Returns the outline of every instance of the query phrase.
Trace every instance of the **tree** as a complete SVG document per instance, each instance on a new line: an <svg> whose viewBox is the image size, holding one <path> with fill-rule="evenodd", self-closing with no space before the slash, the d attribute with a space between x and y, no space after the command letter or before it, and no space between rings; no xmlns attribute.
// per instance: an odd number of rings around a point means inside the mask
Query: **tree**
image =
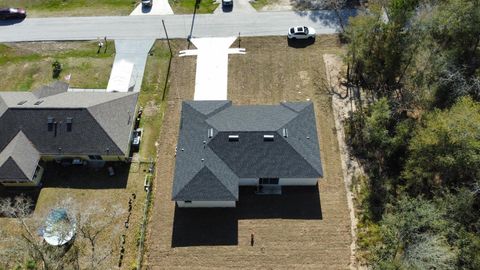
<svg viewBox="0 0 480 270"><path fill-rule="evenodd" d="M81 250L89 269L106 268L112 267L111 260L115 252L119 251L119 240L116 236L121 228L119 224L119 218L124 216L125 212L123 208L116 206L109 210L97 201L92 203L87 209L82 209L82 212L77 213L78 223L78 231L81 237L79 239L84 247L86 247Z"/></svg>
<svg viewBox="0 0 480 270"><path fill-rule="evenodd" d="M480 105L467 96L459 100L452 108L443 111L437 110L426 115L421 123L417 128L409 146L410 153L402 176L407 180L407 185L413 192L418 193L430 194L442 187L449 187L472 186L479 183L480 175Z"/></svg>
<svg viewBox="0 0 480 270"><path fill-rule="evenodd" d="M414 41L418 39L416 28L410 23L417 1L413 0L391 0L384 9L378 5L372 5L369 12L351 19L346 31L346 36L349 42L346 60L349 66L348 80L369 93L373 99L384 97L388 97L391 102L406 103L406 96L403 80L415 54L418 43Z"/></svg>
<svg viewBox="0 0 480 270"><path fill-rule="evenodd" d="M375 259L373 260L375 268L383 269L388 268L397 269L403 266L407 269L416 269L413 267L419 267L418 269L429 269L420 267L437 263L444 263L453 266L455 257L449 246L442 237L441 232L445 227L446 223L444 220L444 211L433 203L421 198L415 198L404 196L394 205L387 210L388 212L380 223L380 232L382 239L372 251ZM434 250L429 250L429 247L437 244L441 245ZM441 259L445 261L434 261Z"/></svg>
<svg viewBox="0 0 480 270"><path fill-rule="evenodd" d="M0 200L0 214L13 218L20 224L18 233L11 235L9 239L10 247L7 252L0 253L7 263L6 267L21 264L27 259L31 259L42 269L111 269L115 267L114 256L118 251L119 241L118 233L122 226L121 219L124 215L125 211L116 204L111 208L106 208L97 201L92 201L89 208L82 208L79 203L68 198L57 203L54 208L66 209L71 216L75 218L77 234L73 242L59 247L51 246L44 242L42 238L35 233L40 230L45 222L46 216L32 214L32 201L24 196L18 196L13 199L9 198ZM0 228L0 235L8 233Z"/></svg>

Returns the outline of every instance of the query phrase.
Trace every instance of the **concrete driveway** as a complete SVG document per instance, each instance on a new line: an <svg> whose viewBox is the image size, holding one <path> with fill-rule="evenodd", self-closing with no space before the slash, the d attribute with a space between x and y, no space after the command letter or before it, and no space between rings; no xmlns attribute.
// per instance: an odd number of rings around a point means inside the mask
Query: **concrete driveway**
<svg viewBox="0 0 480 270"><path fill-rule="evenodd" d="M219 5L215 11L214 10L214 14L226 13L226 14L247 13L254 13L258 12L251 6L249 0L233 0L233 6L229 7L223 7L222 5L222 1L220 0L218 1Z"/></svg>
<svg viewBox="0 0 480 270"><path fill-rule="evenodd" d="M153 0L153 2L152 7L143 7L141 3L137 5L133 12L129 15L135 15L133 16L140 15L163 15L174 14L172 9L168 2L168 0Z"/></svg>

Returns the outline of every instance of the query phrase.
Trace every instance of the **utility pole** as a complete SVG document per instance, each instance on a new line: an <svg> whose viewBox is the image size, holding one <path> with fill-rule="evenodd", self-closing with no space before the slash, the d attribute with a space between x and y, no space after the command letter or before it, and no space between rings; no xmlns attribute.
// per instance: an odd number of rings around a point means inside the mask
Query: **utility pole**
<svg viewBox="0 0 480 270"><path fill-rule="evenodd" d="M173 54L172 51L171 46L168 35L166 27L163 19L162 18L162 23L165 33L169 49L170 53L171 58Z"/></svg>

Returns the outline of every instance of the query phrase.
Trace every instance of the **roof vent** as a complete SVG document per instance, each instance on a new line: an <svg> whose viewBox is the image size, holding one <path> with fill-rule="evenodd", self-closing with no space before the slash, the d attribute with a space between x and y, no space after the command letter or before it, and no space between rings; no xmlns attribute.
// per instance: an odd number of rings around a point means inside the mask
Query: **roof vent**
<svg viewBox="0 0 480 270"><path fill-rule="evenodd" d="M263 136L264 140L265 141L274 141L274 135L265 135Z"/></svg>
<svg viewBox="0 0 480 270"><path fill-rule="evenodd" d="M208 131L208 138L212 138L213 136L213 128L209 128Z"/></svg>
<svg viewBox="0 0 480 270"><path fill-rule="evenodd" d="M44 100L40 100L36 102L35 101L34 105L39 105L44 102Z"/></svg>
<svg viewBox="0 0 480 270"><path fill-rule="evenodd" d="M26 103L28 101L24 100L19 102L18 101L17 105L22 105Z"/></svg>
<svg viewBox="0 0 480 270"><path fill-rule="evenodd" d="M239 141L239 135L229 135L228 138L229 141Z"/></svg>
<svg viewBox="0 0 480 270"><path fill-rule="evenodd" d="M283 137L287 138L288 136L288 132L287 128L283 128L282 132L283 136Z"/></svg>

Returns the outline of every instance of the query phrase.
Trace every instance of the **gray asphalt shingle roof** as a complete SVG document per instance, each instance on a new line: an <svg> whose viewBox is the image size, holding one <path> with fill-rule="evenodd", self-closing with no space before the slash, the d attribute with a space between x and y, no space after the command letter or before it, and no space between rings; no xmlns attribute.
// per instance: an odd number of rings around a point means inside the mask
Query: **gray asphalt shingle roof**
<svg viewBox="0 0 480 270"><path fill-rule="evenodd" d="M17 134L0 153L0 180L15 180L20 182L24 182L33 180L33 177L40 158L40 154L34 146L21 130Z"/></svg>
<svg viewBox="0 0 480 270"><path fill-rule="evenodd" d="M0 151L3 151L18 133L22 132L35 147L41 155L62 155L66 154L79 155L114 155L124 156L128 154L131 133L135 118L135 111L138 93L77 92L66 92L64 84L58 84L49 88L45 88L32 92L0 92Z"/></svg>
<svg viewBox="0 0 480 270"><path fill-rule="evenodd" d="M235 106L228 101L187 101L183 103L176 161L175 174L172 195L173 200L211 201L238 200L238 186L239 178L320 178L323 174L320 158L320 154L313 103L309 102L295 103L283 103L279 105ZM238 135L238 141L229 141L229 135ZM263 135L273 135L273 140L265 140ZM288 136L284 137L284 129L287 129Z"/></svg>

